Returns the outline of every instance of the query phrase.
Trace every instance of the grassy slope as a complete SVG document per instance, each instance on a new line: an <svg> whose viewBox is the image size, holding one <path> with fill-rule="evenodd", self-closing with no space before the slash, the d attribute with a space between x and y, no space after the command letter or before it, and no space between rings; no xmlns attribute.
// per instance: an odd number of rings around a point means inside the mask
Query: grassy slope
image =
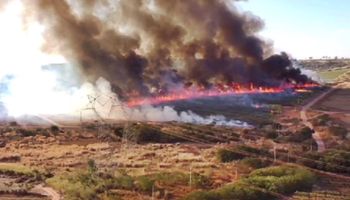
<svg viewBox="0 0 350 200"><path fill-rule="evenodd" d="M344 68L346 69L341 68L343 69L337 69L329 71L323 71L319 72L320 77L327 82L333 82L340 76L346 73L350 72L350 68Z"/></svg>

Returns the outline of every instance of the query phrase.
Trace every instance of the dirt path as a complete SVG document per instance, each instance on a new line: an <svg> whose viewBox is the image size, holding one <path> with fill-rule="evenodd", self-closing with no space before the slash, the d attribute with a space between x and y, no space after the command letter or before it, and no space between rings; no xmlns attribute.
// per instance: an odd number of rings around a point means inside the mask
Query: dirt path
<svg viewBox="0 0 350 200"><path fill-rule="evenodd" d="M305 126L309 127L310 129L314 130L314 126L308 121L307 114L307 110L313 106L313 105L321 100L336 89L335 87L332 88L326 91L302 107L301 111L300 112L300 116ZM321 152L325 150L325 145L321 138L319 133L315 131L315 132L313 135L313 137L317 144L318 148L318 152Z"/></svg>
<svg viewBox="0 0 350 200"><path fill-rule="evenodd" d="M53 189L49 187L45 187L42 185L38 185L34 187L31 191L33 193L34 193L50 197L51 199L52 200L61 200L61 198L60 194Z"/></svg>

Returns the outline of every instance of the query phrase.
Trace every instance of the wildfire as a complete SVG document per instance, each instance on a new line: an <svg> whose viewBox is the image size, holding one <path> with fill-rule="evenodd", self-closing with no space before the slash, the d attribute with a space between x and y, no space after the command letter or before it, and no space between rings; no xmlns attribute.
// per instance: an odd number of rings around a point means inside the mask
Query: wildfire
<svg viewBox="0 0 350 200"><path fill-rule="evenodd" d="M175 101L192 99L209 97L226 96L238 95L251 94L275 94L282 93L288 90L292 90L297 93L309 91L310 88L313 88L319 85L314 83L300 84L286 84L279 87L267 87L255 86L251 83L248 87L238 84L234 83L230 85L217 85L214 89L204 90L196 88L190 88L168 94L150 97L140 98L134 98L128 101L127 104L129 107L133 107L145 105L154 105L169 102L175 102Z"/></svg>

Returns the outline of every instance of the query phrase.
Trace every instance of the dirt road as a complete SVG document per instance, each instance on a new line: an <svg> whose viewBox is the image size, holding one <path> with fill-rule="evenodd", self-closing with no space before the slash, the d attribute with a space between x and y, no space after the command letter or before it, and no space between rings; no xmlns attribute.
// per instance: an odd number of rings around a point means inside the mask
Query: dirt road
<svg viewBox="0 0 350 200"><path fill-rule="evenodd" d="M52 200L61 200L61 198L60 194L53 189L49 187L45 187L42 185L38 185L34 187L31 191L33 193L34 193L50 197L51 199Z"/></svg>
<svg viewBox="0 0 350 200"><path fill-rule="evenodd" d="M313 105L321 100L336 89L334 86L333 88L329 89L318 96L307 104L303 106L300 112L300 116L305 126L306 126L314 130L314 126L308 121L307 114L307 110L313 106ZM315 132L313 135L313 137L317 144L318 150L318 152L321 152L325 150L325 145L321 138L319 133L315 131Z"/></svg>

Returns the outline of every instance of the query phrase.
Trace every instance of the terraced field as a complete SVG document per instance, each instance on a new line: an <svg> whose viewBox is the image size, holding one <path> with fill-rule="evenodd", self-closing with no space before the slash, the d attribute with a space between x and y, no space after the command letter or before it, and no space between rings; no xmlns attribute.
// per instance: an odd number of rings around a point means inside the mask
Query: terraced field
<svg viewBox="0 0 350 200"><path fill-rule="evenodd" d="M292 200L313 200L317 199L318 200L350 200L350 195L344 193L332 191L321 191L317 192L313 192L309 193L305 192L298 192L293 196Z"/></svg>

